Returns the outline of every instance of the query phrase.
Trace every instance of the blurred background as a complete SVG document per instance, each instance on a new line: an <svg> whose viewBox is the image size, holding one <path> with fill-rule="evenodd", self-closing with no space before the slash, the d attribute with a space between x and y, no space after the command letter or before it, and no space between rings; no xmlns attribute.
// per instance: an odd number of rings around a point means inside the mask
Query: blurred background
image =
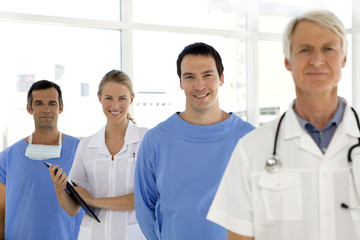
<svg viewBox="0 0 360 240"><path fill-rule="evenodd" d="M33 82L44 79L54 81L62 87L64 102L64 110L59 119L59 131L81 138L92 134L107 123L97 98L97 87L103 75L113 69L120 69L129 74L133 81L135 93L135 97L131 112L139 126L152 127L164 120L175 112L184 110L185 97L179 86L179 79L176 73L176 60L178 55L186 45L196 42L204 42L215 47L223 58L225 83L221 88L220 97L221 108L229 112L233 112L257 126L273 119L286 110L295 96L294 86L289 72L285 70L282 46L282 33L290 18L310 9L327 9L334 12L343 22L348 32L349 47L347 64L343 71L343 77L339 87L339 94L358 110L360 109L360 77L360 1L355 0L197 0L13 0L1 0L0 5L0 27L1 31L0 46L0 150L31 134L34 128L32 116L26 112L26 93Z"/></svg>

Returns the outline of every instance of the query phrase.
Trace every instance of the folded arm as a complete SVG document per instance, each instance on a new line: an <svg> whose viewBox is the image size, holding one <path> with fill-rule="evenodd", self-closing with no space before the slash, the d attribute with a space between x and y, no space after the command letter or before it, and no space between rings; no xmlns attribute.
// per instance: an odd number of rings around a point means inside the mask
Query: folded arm
<svg viewBox="0 0 360 240"><path fill-rule="evenodd" d="M86 189L78 185L73 187L75 188L75 189L83 199L89 206L104 209L113 210L124 211L135 210L134 195L133 193L115 197L93 198Z"/></svg>

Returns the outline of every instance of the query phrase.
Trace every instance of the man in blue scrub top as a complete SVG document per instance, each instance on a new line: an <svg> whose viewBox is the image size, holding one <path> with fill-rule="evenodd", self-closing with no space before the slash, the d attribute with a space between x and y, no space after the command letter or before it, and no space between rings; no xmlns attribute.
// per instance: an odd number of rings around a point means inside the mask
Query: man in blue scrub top
<svg viewBox="0 0 360 240"><path fill-rule="evenodd" d="M58 116L63 110L63 105L61 89L57 84L46 80L42 80L33 84L28 93L28 99L27 110L34 118L35 131L30 136L20 140L0 153L0 239L57 239L61 240L68 239L77 239L79 228L83 215L83 210L73 218L60 208L48 170L43 163L48 162L55 165L60 165L67 174L70 170L79 140L71 136L60 133L57 126Z"/></svg>
<svg viewBox="0 0 360 240"><path fill-rule="evenodd" d="M135 210L139 224L147 239L153 240L157 239L186 240L196 239L217 240L227 239L227 230L205 219L207 213L233 149L240 138L255 128L234 114L223 111L219 108L218 90L224 83L223 67L220 55L213 47L203 43L194 43L184 48L177 59L177 70L180 81L180 88L184 91L186 98L186 104L185 111L176 113L166 120L147 132L143 139L139 150L135 174Z"/></svg>

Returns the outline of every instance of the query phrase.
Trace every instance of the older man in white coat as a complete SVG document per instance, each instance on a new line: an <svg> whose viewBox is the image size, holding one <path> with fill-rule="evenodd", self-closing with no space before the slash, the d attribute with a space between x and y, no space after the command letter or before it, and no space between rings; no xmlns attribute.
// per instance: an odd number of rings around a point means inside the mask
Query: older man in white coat
<svg viewBox="0 0 360 240"><path fill-rule="evenodd" d="M345 100L337 95L337 85L341 78L341 72L346 62L347 42L345 29L339 19L330 11L312 11L295 18L290 22L284 35L285 68L292 73L297 96L284 116L250 133L239 141L233 153L207 217L211 220L229 229L228 239L285 240L313 240L360 239L360 210L352 208L359 206L359 199L356 192L360 190L360 151L354 149L350 155L353 161L353 174L359 183L355 183L348 160L348 153L352 146L358 144L360 136L358 118L356 113Z"/></svg>

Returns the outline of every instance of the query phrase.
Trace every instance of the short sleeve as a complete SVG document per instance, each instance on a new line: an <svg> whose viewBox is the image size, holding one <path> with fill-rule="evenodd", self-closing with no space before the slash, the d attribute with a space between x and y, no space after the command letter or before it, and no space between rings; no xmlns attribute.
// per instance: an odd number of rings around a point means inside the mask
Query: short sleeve
<svg viewBox="0 0 360 240"><path fill-rule="evenodd" d="M235 233L246 236L254 236L252 220L253 221L251 194L251 187L249 172L249 167L247 163L247 159L240 140L235 148L228 165L225 171L214 199L207 215L207 219L214 222Z"/></svg>
<svg viewBox="0 0 360 240"><path fill-rule="evenodd" d="M84 164L84 160L82 154L84 146L84 142L80 141L78 145L73 163L69 174L69 178L77 184L79 184L83 187L89 191L90 187L89 182Z"/></svg>

